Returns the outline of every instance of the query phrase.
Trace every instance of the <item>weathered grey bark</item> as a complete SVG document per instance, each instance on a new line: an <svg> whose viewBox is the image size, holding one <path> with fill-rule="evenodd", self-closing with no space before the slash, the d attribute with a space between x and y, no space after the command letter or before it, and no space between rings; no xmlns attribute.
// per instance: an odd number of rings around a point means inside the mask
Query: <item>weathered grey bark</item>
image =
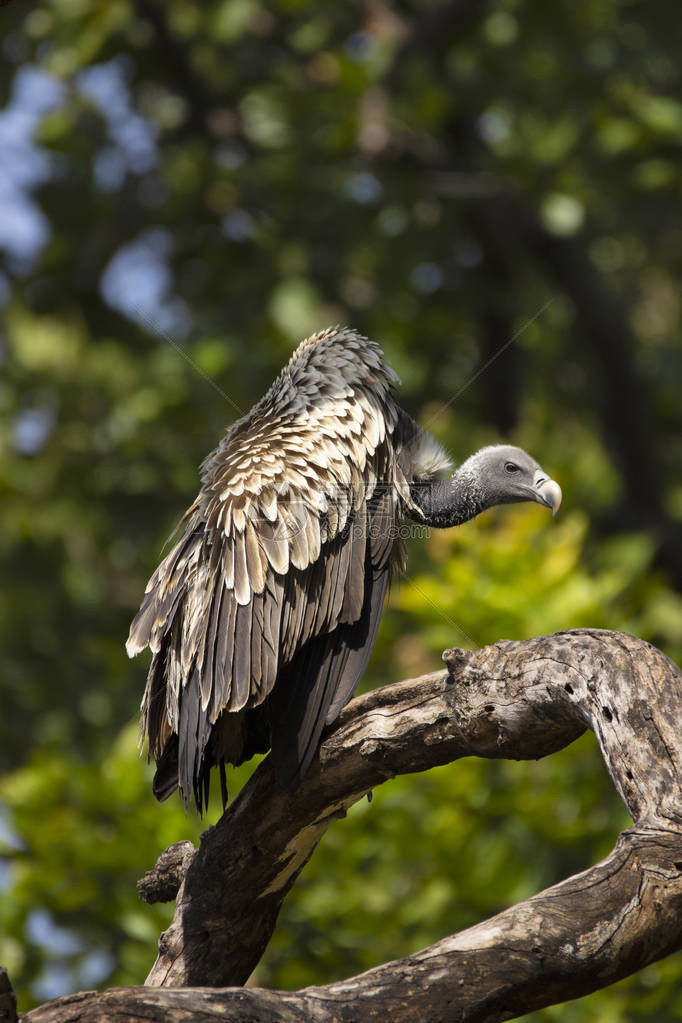
<svg viewBox="0 0 682 1023"><path fill-rule="evenodd" d="M503 642L474 652L446 651L448 670L378 690L351 703L325 739L315 762L294 798L276 788L266 761L191 859L178 894L174 921L160 942L159 957L148 978L149 987L75 996L42 1006L30 1014L31 1023L88 1019L203 1019L220 1011L229 1020L434 1020L484 1021L505 1019L600 988L682 947L682 673L668 658L645 642L623 634L592 630L577 630L517 643ZM416 954L339 983L287 993L246 990L215 990L212 985L243 983L266 945L283 899L329 822L387 777L440 764L467 755L521 759L548 755L575 739L587 727L594 729L613 781L635 821L604 862L494 917ZM168 990L168 986L211 985L192 991Z"/></svg>
<svg viewBox="0 0 682 1023"><path fill-rule="evenodd" d="M183 879L196 850L192 843L186 839L168 847L159 857L153 869L149 871L138 881L137 886L139 897L149 904L172 901L176 897Z"/></svg>

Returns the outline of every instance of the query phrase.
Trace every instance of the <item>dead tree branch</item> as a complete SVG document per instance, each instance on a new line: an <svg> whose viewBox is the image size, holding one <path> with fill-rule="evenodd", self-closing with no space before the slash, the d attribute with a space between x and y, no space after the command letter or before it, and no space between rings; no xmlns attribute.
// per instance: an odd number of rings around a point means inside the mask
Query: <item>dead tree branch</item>
<svg viewBox="0 0 682 1023"><path fill-rule="evenodd" d="M275 1021L448 1020L481 1021L503 1019L596 990L682 947L682 738L679 725L682 702L682 672L650 644L621 633L577 629L523 642L503 642L472 652L451 649L444 656L449 670L379 689L352 702L326 737L311 769L294 798L276 787L266 761L191 857L178 893L175 919L164 936L146 987L74 996L40 1007L28 1015L31 1023L102 1019L201 1020L220 1012L229 1020ZM263 953L284 897L330 822L373 787L395 774L421 770L469 755L517 759L537 758L559 750L588 728L594 729L612 779L636 823L620 836L612 853L601 863L480 924L417 953L339 983L287 993L246 990L216 990L214 986L242 984ZM169 989L193 985L192 992Z"/></svg>

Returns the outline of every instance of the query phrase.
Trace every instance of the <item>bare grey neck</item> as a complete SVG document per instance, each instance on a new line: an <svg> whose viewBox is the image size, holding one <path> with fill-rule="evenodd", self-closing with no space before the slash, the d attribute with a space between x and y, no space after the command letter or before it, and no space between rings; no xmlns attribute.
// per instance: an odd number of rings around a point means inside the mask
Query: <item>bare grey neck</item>
<svg viewBox="0 0 682 1023"><path fill-rule="evenodd" d="M462 466L453 476L446 480L415 482L409 486L412 499L422 512L422 518L414 513L410 517L437 528L447 528L471 520L488 507L478 479L469 469Z"/></svg>

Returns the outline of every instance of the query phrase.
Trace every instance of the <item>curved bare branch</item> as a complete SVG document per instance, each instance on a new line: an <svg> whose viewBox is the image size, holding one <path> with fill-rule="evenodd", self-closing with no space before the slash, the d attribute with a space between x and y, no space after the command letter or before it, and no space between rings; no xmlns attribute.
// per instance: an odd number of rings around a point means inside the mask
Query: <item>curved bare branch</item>
<svg viewBox="0 0 682 1023"><path fill-rule="evenodd" d="M677 725L682 698L679 668L648 644L627 635L590 630L577 630L517 643L503 642L473 652L450 650L444 655L449 670L382 688L352 702L328 734L304 782L293 797L277 787L266 760L191 859L177 901L175 919L161 939L159 956L147 983L156 986L243 984L262 955L283 900L329 823L374 787L395 774L422 770L469 755L526 759L542 757L570 743L588 726L595 731L614 783L636 823L656 829L682 828L682 756Z"/></svg>
<svg viewBox="0 0 682 1023"><path fill-rule="evenodd" d="M508 1018L603 987L682 947L682 673L667 657L647 643L625 634L595 630L577 630L515 643L504 641L477 651L449 650L444 655L448 670L382 688L352 702L326 737L311 769L294 797L276 788L266 759L215 828L209 829L194 855L185 845L170 862L188 861L172 924L165 934L147 986L74 996L47 1004L29 1014L30 1023L88 1019L202 1020L219 1012L231 1020L278 1021L439 1020L486 1021ZM595 730L609 773L636 824L620 835L613 852L601 863L477 925L406 958L391 962L339 983L287 993L216 986L242 984L263 952L284 897L330 822L373 787L395 774L420 770L468 755L522 759L546 756L575 739L587 726Z"/></svg>

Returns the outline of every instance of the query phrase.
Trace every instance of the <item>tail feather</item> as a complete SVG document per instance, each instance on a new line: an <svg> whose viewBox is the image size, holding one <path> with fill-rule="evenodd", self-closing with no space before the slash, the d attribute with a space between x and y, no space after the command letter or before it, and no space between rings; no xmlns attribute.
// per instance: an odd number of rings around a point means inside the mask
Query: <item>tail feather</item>
<svg viewBox="0 0 682 1023"><path fill-rule="evenodd" d="M178 787L178 734L173 734L170 739L157 763L157 767L152 784L153 793L157 800L161 802L169 798Z"/></svg>

